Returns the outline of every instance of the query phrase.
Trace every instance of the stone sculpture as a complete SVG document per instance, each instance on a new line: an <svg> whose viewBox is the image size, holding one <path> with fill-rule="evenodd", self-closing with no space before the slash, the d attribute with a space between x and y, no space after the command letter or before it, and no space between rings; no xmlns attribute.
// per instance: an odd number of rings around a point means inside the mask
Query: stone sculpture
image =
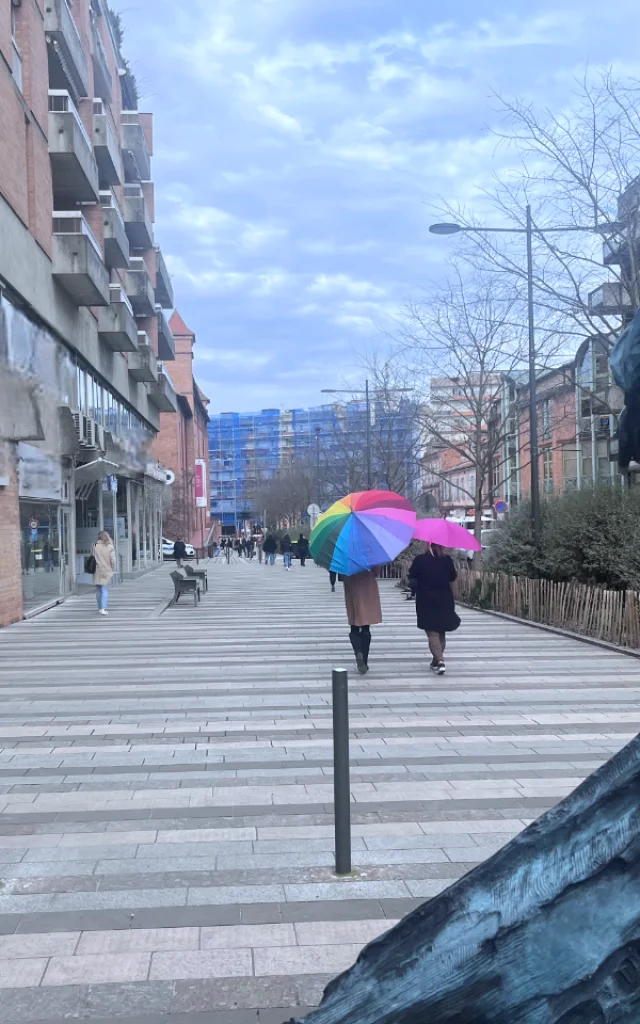
<svg viewBox="0 0 640 1024"><path fill-rule="evenodd" d="M586 780L579 788L488 860L404 919L392 930L366 947L353 967L328 985L320 1007L306 1018L305 1024L638 1024L640 1020L640 735Z"/></svg>

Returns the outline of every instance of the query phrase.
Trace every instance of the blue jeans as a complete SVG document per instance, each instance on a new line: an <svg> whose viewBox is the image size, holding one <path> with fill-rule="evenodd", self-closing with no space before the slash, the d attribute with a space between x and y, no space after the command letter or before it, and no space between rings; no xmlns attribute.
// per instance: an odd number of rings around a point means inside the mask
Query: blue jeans
<svg viewBox="0 0 640 1024"><path fill-rule="evenodd" d="M267 560L268 564L272 565L275 564L276 556L275 552L269 552L267 555Z"/></svg>
<svg viewBox="0 0 640 1024"><path fill-rule="evenodd" d="M106 609L108 604L108 585L96 585L96 594L98 609Z"/></svg>
<svg viewBox="0 0 640 1024"><path fill-rule="evenodd" d="M283 554L284 564L287 569L291 566L291 558L292 560L291 552L284 552Z"/></svg>

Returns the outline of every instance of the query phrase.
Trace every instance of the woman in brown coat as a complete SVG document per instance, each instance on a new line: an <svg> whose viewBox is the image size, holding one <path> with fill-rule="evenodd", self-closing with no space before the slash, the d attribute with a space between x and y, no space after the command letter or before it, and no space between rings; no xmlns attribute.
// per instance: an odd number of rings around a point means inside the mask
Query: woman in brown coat
<svg viewBox="0 0 640 1024"><path fill-rule="evenodd" d="M96 563L95 570L93 574L93 582L96 587L96 594L98 606L98 614L107 615L108 591L108 586L114 574L116 566L115 552L113 544L109 535L105 530L99 534L98 542L94 545L93 552Z"/></svg>
<svg viewBox="0 0 640 1024"><path fill-rule="evenodd" d="M343 577L345 600L348 620L351 627L350 639L357 662L358 671L362 676L368 672L368 658L371 641L370 625L382 623L382 615L376 570L369 570L350 576Z"/></svg>

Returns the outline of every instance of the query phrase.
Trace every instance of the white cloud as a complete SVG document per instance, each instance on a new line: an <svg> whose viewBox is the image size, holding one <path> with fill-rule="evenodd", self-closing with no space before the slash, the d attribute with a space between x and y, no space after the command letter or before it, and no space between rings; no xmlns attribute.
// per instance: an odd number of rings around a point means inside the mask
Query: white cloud
<svg viewBox="0 0 640 1024"><path fill-rule="evenodd" d="M308 292L329 295L342 293L353 296L381 296L386 294L386 289L366 281L354 280L346 274L318 274L309 285Z"/></svg>
<svg viewBox="0 0 640 1024"><path fill-rule="evenodd" d="M275 107L270 104L260 104L257 109L258 111L267 122L285 133L297 135L303 134L304 130L302 126L298 120Z"/></svg>
<svg viewBox="0 0 640 1024"><path fill-rule="evenodd" d="M257 369L266 366L274 357L274 353L260 350L244 349L230 347L223 349L215 348L197 352L197 358L199 362L212 363L224 369L243 368Z"/></svg>

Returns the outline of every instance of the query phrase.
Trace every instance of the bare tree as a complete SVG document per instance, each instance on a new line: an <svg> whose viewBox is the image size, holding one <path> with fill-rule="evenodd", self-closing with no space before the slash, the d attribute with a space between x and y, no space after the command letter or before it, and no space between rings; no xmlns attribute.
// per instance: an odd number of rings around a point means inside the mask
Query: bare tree
<svg viewBox="0 0 640 1024"><path fill-rule="evenodd" d="M635 242L639 227L640 182L637 178L640 156L640 81L616 78L607 72L587 75L576 83L570 109L559 112L537 109L533 104L498 97L505 123L497 132L498 150L514 157L513 165L502 172L486 195L495 209L497 226L525 228L527 203L532 205L534 221L534 287L540 370L548 366L553 356L573 354L578 340L590 335L612 340L625 316L640 306L640 286ZM475 232L467 234L459 252L474 270L495 272L497 280L511 280L519 299L512 309L522 324L526 323L526 263L522 236ZM603 281L603 233L613 288L609 295L621 302L601 305L599 314L587 296ZM458 206L446 204L443 212L468 227L480 227L473 215ZM551 230L560 227L571 229L564 233ZM626 202L617 201L626 190ZM619 224L613 231L606 224Z"/></svg>
<svg viewBox="0 0 640 1024"><path fill-rule="evenodd" d="M195 507L194 474L186 471L182 476L178 476L170 487L165 487L163 493L163 528L166 536L172 539L183 538L190 541L195 529Z"/></svg>
<svg viewBox="0 0 640 1024"><path fill-rule="evenodd" d="M403 364L388 360L381 361L376 354L364 359L363 369L369 382L370 408L369 430L367 432L367 411L363 387L353 388L352 398L335 406L334 426L329 435L324 434L321 456L321 491L324 501L336 500L347 492L366 490L368 486L368 463L370 459L372 487L394 491L412 499L418 495L420 479L420 437L419 418L420 400L415 387L406 383Z"/></svg>
<svg viewBox="0 0 640 1024"><path fill-rule="evenodd" d="M311 465L308 458L296 461L269 480L264 481L259 485L254 500L257 514L260 518L265 512L266 518L265 527L273 528L283 525L290 529L300 523L308 507L314 499L315 481Z"/></svg>
<svg viewBox="0 0 640 1024"><path fill-rule="evenodd" d="M512 295L499 296L492 280L479 279L475 288L465 285L460 273L456 271L452 282L434 298L410 303L400 329L400 354L413 380L419 383L428 398L421 406L421 431L425 461L434 479L446 479L451 468L469 469L470 484L460 487L475 509L475 533L479 540L482 514L486 499L492 499L492 470L501 460L510 427L509 418L495 416L496 402L503 378L521 376L525 353L523 334L511 320L517 298ZM439 461L446 452L450 465L447 470Z"/></svg>

